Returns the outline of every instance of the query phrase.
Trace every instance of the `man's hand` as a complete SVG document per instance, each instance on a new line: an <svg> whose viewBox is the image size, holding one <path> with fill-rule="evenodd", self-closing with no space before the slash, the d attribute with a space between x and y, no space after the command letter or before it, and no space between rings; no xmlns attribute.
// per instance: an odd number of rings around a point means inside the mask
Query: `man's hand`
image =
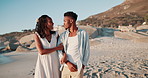
<svg viewBox="0 0 148 78"><path fill-rule="evenodd" d="M65 52L64 54L60 61L61 64L65 63L67 60L67 56Z"/></svg>
<svg viewBox="0 0 148 78"><path fill-rule="evenodd" d="M82 64L82 68L84 69L85 67L86 66Z"/></svg>
<svg viewBox="0 0 148 78"><path fill-rule="evenodd" d="M77 66L72 63L68 61L67 63L66 63L68 67L71 72L76 72L77 70Z"/></svg>

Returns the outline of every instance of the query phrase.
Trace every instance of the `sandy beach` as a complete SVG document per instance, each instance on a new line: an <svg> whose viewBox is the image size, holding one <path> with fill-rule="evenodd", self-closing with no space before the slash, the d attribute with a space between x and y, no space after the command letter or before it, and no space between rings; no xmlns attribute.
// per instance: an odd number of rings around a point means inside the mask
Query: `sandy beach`
<svg viewBox="0 0 148 78"><path fill-rule="evenodd" d="M0 27L1 31L0 32L0 78L34 78L35 73L35 69L38 56L38 52L36 46L40 48L49 48L54 47L57 43L61 42L66 45L64 50L67 48L69 60L73 60L79 67L81 63L78 61L83 59L82 63L86 63L87 57L81 57L82 53L86 56L89 55L83 51L88 51L87 43L88 39L84 39L89 37L90 47L90 56L88 62L84 69L83 78L148 78L148 0L84 0L86 1L80 0L66 1L60 0L56 1L56 0L51 1L51 0L42 1L40 0L32 0L28 1L24 0L0 0L1 15L0 13L1 20ZM50 67L52 71L56 69L55 55L54 54L46 58L48 60L48 64L41 60L42 65L38 65L39 68L44 64L47 66L52 63L52 65L49 65L48 70ZM54 71L54 76L51 71L45 71L51 73L51 76L57 77L57 71ZM47 50L40 50L45 54L47 54L43 52ZM53 49L60 49L60 45L59 47ZM52 57L54 61L50 61ZM62 39L56 39L60 37ZM79 58L79 52L81 50ZM38 59L44 59L42 57Z"/></svg>
<svg viewBox="0 0 148 78"><path fill-rule="evenodd" d="M34 71L37 58L37 52L19 52L21 53L16 52L12 52L10 53L6 53L1 55L0 58L0 78L33 78L33 75Z"/></svg>
<svg viewBox="0 0 148 78"><path fill-rule="evenodd" d="M97 45L92 45L91 48L91 56L89 61L89 65L85 68L84 78L89 78L87 77L94 78L147 78L148 76L148 43L140 43L134 42L130 40L128 40L112 37L103 37L101 38L97 38L91 41L101 43Z"/></svg>
<svg viewBox="0 0 148 78"><path fill-rule="evenodd" d="M84 74L84 78L148 78L148 43L136 42L129 40L112 37L101 37L99 38L91 39L90 42L91 53L90 58L88 65L88 66L85 67ZM9 53L5 53L1 54L0 59L0 78L33 78L35 66L37 58L37 52L11 52Z"/></svg>

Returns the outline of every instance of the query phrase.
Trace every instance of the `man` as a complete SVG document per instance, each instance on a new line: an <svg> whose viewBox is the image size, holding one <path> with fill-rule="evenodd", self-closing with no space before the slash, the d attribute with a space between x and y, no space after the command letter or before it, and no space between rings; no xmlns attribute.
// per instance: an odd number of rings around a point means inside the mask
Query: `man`
<svg viewBox="0 0 148 78"><path fill-rule="evenodd" d="M64 28L67 29L67 30L60 35L60 40L63 44L64 48L65 53L66 51L67 56L67 60L64 65L62 72L62 78L83 78L83 70L84 68L87 64L89 58L90 52L89 40L89 36L86 31L85 31L81 29L80 29L76 26L77 14L73 12L66 12L64 15Z"/></svg>

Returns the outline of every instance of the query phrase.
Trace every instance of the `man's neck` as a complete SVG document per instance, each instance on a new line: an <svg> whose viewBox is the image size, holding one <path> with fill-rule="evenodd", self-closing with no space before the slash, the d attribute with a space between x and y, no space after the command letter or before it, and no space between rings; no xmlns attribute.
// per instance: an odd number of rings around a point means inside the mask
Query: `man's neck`
<svg viewBox="0 0 148 78"><path fill-rule="evenodd" d="M74 32L75 32L79 29L78 28L76 25L72 25L69 30L71 33Z"/></svg>

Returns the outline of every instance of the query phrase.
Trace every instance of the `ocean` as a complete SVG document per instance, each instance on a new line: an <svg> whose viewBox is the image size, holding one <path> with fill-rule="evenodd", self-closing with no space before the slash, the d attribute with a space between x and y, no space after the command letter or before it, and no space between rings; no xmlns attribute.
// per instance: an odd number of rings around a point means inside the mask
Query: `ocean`
<svg viewBox="0 0 148 78"><path fill-rule="evenodd" d="M14 61L8 57L4 56L5 55L0 54L0 64L4 64Z"/></svg>

